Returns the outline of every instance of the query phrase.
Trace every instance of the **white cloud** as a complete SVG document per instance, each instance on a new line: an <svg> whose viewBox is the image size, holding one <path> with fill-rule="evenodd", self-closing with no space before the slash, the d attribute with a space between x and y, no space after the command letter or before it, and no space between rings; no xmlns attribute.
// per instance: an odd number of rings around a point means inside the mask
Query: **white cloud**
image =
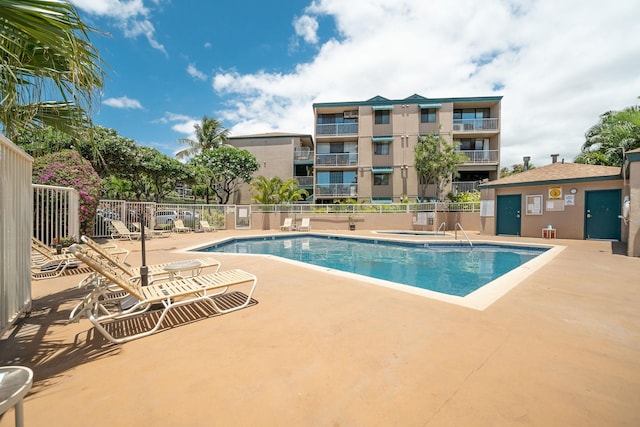
<svg viewBox="0 0 640 427"><path fill-rule="evenodd" d="M295 19L293 23L296 35L300 36L308 43L315 44L319 41L317 33L319 26L316 18L308 15L304 15L296 19Z"/></svg>
<svg viewBox="0 0 640 427"><path fill-rule="evenodd" d="M155 37L155 29L152 23L148 20L149 11L144 5L143 0L131 0L127 1L119 0L71 0L71 3L78 8L92 15L109 18L114 20L116 26L120 28L126 37L135 38L141 35L145 36L151 46L167 55L165 48ZM155 0L154 3L159 4Z"/></svg>
<svg viewBox="0 0 640 427"><path fill-rule="evenodd" d="M187 73L193 77L203 81L207 79L207 75L204 73L198 70L194 64L189 64L187 68Z"/></svg>
<svg viewBox="0 0 640 427"><path fill-rule="evenodd" d="M184 138L195 139L195 124L201 123L201 120L185 115L181 114L177 114L170 112L165 112L164 116L157 120L157 122L165 124L169 124L173 123L170 128L177 133L183 134L179 138Z"/></svg>
<svg viewBox="0 0 640 427"><path fill-rule="evenodd" d="M114 98L108 98L103 101L103 104L111 107L123 109L144 109L139 101L135 99L131 99L125 96L122 97Z"/></svg>
<svg viewBox="0 0 640 427"><path fill-rule="evenodd" d="M278 131L313 133L312 102L359 101L378 95L393 99L401 99L415 93L428 97L456 97L502 95L502 167L522 162L522 156L531 156L533 163L540 166L550 162L549 154L556 153L570 162L578 154L587 129L597 122L601 113L636 104L640 89L640 25L640 3L617 0L602 2L598 0L542 0L535 2L523 0L449 1L397 0L351 0L347 8L342 0L315 0L294 23L294 31L311 43L322 29L314 26L320 17L333 19L339 39L331 39L318 45L318 54L308 63L300 64L287 73L259 72L248 74L220 70L213 78L213 89L227 100L227 108L217 114L233 123L232 134Z"/></svg>

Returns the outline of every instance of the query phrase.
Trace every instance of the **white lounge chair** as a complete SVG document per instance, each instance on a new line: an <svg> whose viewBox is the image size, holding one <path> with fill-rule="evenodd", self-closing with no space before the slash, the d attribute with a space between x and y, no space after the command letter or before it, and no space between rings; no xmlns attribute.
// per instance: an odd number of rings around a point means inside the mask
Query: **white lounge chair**
<svg viewBox="0 0 640 427"><path fill-rule="evenodd" d="M213 268L216 273L221 265L220 261L211 257L203 257L181 261L176 261L165 263L155 264L147 266L149 276L152 281L164 279L175 276L180 277L184 277L178 272L190 270L191 276L200 275L205 268ZM139 277L139 271L131 267L120 260L107 250L87 236L81 236L82 242L86 244L88 248L97 253L101 258L121 271L120 275L128 279L134 279Z"/></svg>
<svg viewBox="0 0 640 427"><path fill-rule="evenodd" d="M42 247L32 240L31 251L31 276L32 280L40 280L58 277L67 272L71 272L81 264L71 253L55 254L51 253L47 246Z"/></svg>
<svg viewBox="0 0 640 427"><path fill-rule="evenodd" d="M211 227L207 220L201 220L199 221L201 229L206 232L215 231L216 231L215 228Z"/></svg>
<svg viewBox="0 0 640 427"><path fill-rule="evenodd" d="M252 296L257 284L257 277L245 271L237 269L159 283L154 283L147 286L141 286L139 281L126 280L120 276L116 267L104 261L93 252L78 245L73 245L70 249L75 256L99 274L128 293L128 300L132 301L131 306L127 308L113 300L106 301L102 297L103 289L97 288L83 300L80 311L84 313L97 330L107 339L114 343L122 343L153 334L160 329L169 312L175 308L200 302L210 304L217 313L227 313L247 307L252 301ZM133 318L144 315L152 307L160 304L162 308L151 316L146 317L140 322L145 328L117 328L122 324L117 321L125 321L130 326ZM240 292L226 293L230 287L244 285L250 288L246 295ZM190 316L201 316L205 317L209 315L206 310L189 310ZM175 322L180 320L181 316L175 316L168 320ZM114 336L113 330L120 336Z"/></svg>
<svg viewBox="0 0 640 427"><path fill-rule="evenodd" d="M203 257L181 261L147 265L147 283L154 283L178 278L193 277L199 275L206 269L211 269L217 273L221 265L217 259L209 257ZM103 246L98 244L87 236L82 236L81 240L94 254L93 256L102 262L112 266L120 277L126 280L132 281L141 280L140 271L117 259L109 252L104 250ZM116 284L111 283L102 276L95 272L88 276L79 283L78 288L101 289L101 299L113 301L121 299L129 295ZM69 320L74 320L82 314L79 310L84 303L80 302L71 312ZM77 257L70 253L76 263ZM190 272L189 275L182 272Z"/></svg>
<svg viewBox="0 0 640 427"><path fill-rule="evenodd" d="M303 218L301 222L301 224L298 229L298 231L309 231L311 230L310 223L310 218Z"/></svg>
<svg viewBox="0 0 640 427"><path fill-rule="evenodd" d="M145 224L144 230L145 238L164 237L170 237L171 234L169 230L155 230L149 229ZM139 232L143 231L142 230L141 224L137 222L132 222L133 227Z"/></svg>
<svg viewBox="0 0 640 427"><path fill-rule="evenodd" d="M290 217L286 217L282 225L280 227L280 231L291 231L292 227L292 218Z"/></svg>
<svg viewBox="0 0 640 427"><path fill-rule="evenodd" d="M174 222L173 232L189 232L193 230L189 227L186 227L183 222L182 220L176 219Z"/></svg>
<svg viewBox="0 0 640 427"><path fill-rule="evenodd" d="M111 219L111 224L115 231L111 235L112 239L118 238L122 240L126 239L131 240L136 239L136 240L140 239L141 233L139 232L133 232L129 230L125 223L119 220L115 220Z"/></svg>

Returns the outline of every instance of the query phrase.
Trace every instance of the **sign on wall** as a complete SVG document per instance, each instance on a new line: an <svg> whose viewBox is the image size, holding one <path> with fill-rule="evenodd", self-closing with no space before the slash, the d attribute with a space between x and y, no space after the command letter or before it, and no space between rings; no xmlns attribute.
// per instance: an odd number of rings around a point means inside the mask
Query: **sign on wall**
<svg viewBox="0 0 640 427"><path fill-rule="evenodd" d="M562 200L562 187L549 187L548 192L548 199L551 200Z"/></svg>
<svg viewBox="0 0 640 427"><path fill-rule="evenodd" d="M480 216L483 217L493 217L494 215L494 201L492 200L481 200L480 205Z"/></svg>
<svg viewBox="0 0 640 427"><path fill-rule="evenodd" d="M543 203L543 199L542 195L527 195L526 198L526 215L542 215L543 213L542 209Z"/></svg>

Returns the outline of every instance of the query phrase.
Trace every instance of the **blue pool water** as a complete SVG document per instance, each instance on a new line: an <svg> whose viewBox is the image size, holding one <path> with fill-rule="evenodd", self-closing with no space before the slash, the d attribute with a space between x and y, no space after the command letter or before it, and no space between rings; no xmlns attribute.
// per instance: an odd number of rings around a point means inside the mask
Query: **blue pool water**
<svg viewBox="0 0 640 427"><path fill-rule="evenodd" d="M306 235L304 236L274 236L255 238L238 238L212 245L198 250L209 252L263 254L273 255L310 264L358 274L456 296L464 296L543 253L548 248L532 248L516 246L485 244L474 244L472 249L468 244L447 243L403 242L347 238L332 236Z"/></svg>

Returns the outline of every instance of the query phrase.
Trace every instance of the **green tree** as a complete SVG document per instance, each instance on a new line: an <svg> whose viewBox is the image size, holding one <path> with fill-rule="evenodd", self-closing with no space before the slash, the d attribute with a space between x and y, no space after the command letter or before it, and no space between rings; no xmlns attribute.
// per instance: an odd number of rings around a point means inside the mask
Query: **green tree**
<svg viewBox="0 0 640 427"><path fill-rule="evenodd" d="M232 194L239 190L241 183L250 182L252 177L253 173L259 169L259 165L255 157L249 151L229 146L222 146L214 150L207 150L197 155L190 162L199 169L198 179L205 182L214 194L219 204L227 204Z"/></svg>
<svg viewBox="0 0 640 427"><path fill-rule="evenodd" d="M91 235L93 231L93 221L101 192L101 180L89 162L78 153L71 150L64 150L36 158L33 163L32 176L33 183L49 185L55 185L75 188L79 195L79 209L80 229L81 233Z"/></svg>
<svg viewBox="0 0 640 427"><path fill-rule="evenodd" d="M586 140L582 147L581 152L574 161L580 163L613 166L622 166L623 153L640 147L640 105L628 107L621 111L610 111L601 115L599 122L588 130L585 136Z"/></svg>
<svg viewBox="0 0 640 427"><path fill-rule="evenodd" d="M435 187L435 195L436 199L440 200L440 195L443 188L450 180L452 176L457 176L457 166L467 160L467 156L455 150L456 144L449 143L442 139L439 134L435 133L427 136L420 136L414 150L415 155L414 164L419 181L420 194L420 198L424 199L426 195L427 186L432 183Z"/></svg>
<svg viewBox="0 0 640 427"><path fill-rule="evenodd" d="M136 171L142 179L137 179L133 181L138 198L144 194L147 200L152 199L157 202L159 202L175 189L176 184L180 182L188 181L192 178L186 165L160 152L154 148L141 146L143 147L137 147L137 157L139 161Z"/></svg>
<svg viewBox="0 0 640 427"><path fill-rule="evenodd" d="M291 178L286 181L282 182L278 194L280 203L294 203L302 199L307 197L309 194L307 190L299 188L297 178Z"/></svg>
<svg viewBox="0 0 640 427"><path fill-rule="evenodd" d="M115 176L110 176L102 180L103 196L110 199L130 200L134 197L133 189L133 185L131 181L127 179L119 178Z"/></svg>
<svg viewBox="0 0 640 427"><path fill-rule="evenodd" d="M77 139L76 146L83 156L91 162L94 168L102 178L113 176L120 178L135 179L135 171L137 147L136 142L132 139L120 136L116 130L99 126L95 126L91 132L86 132Z"/></svg>
<svg viewBox="0 0 640 427"><path fill-rule="evenodd" d="M269 180L263 176L259 176L251 181L252 193L252 202L259 204L276 204L280 202L278 193L282 185L282 180L278 177L273 177Z"/></svg>
<svg viewBox="0 0 640 427"><path fill-rule="evenodd" d="M188 146L176 153L176 158L180 159L184 159L192 157L204 151L219 148L227 141L228 137L229 131L221 126L220 122L214 118L210 118L205 115L202 120L202 124L199 123L194 125L196 136L196 140L192 140L187 138L180 139L177 141Z"/></svg>
<svg viewBox="0 0 640 427"><path fill-rule="evenodd" d="M524 165L522 164L513 164L510 170L508 167L504 167L500 169L500 178L505 177L516 174L524 172ZM527 170L535 169L535 166L531 163L528 164L528 168Z"/></svg>
<svg viewBox="0 0 640 427"><path fill-rule="evenodd" d="M55 128L49 126L41 127L37 127L25 128L21 130L19 134L15 135L13 142L24 150L33 157L39 157L66 149L72 149L75 145L72 137Z"/></svg>
<svg viewBox="0 0 640 427"><path fill-rule="evenodd" d="M298 187L297 179L291 178L286 181L282 181L280 177L275 177L268 179L262 176L259 176L250 183L253 191L252 199L253 203L264 204L294 203L309 195L307 191Z"/></svg>
<svg viewBox="0 0 640 427"><path fill-rule="evenodd" d="M89 39L89 33L97 31L82 22L75 8L68 1L32 0L0 0L0 20L2 27L0 34L0 123L6 136L12 140L22 129L35 126L50 125L68 134L75 134L90 125L89 112L95 100L100 96L104 75L103 64L98 52Z"/></svg>

